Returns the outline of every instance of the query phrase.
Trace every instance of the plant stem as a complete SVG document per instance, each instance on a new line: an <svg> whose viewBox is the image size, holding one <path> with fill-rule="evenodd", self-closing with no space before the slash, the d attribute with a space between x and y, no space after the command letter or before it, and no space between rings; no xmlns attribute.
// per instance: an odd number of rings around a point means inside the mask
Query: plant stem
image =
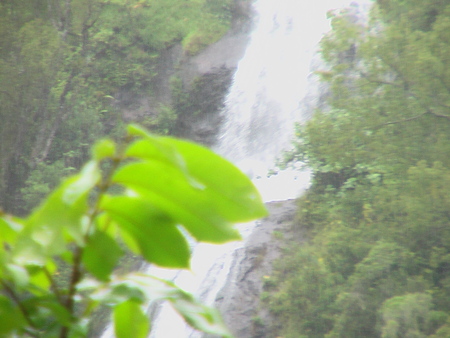
<svg viewBox="0 0 450 338"><path fill-rule="evenodd" d="M130 138L126 138L122 148L117 156L113 160L112 166L104 176L100 185L98 186L99 190L91 213L89 217L89 224L86 232L84 236L86 244L88 242L91 234L91 230L95 223L96 218L100 212L100 204L103 197L105 195L111 184L111 180L113 175L123 160L123 154L127 144L132 140ZM73 316L74 310L74 297L76 293L76 286L83 276L81 260L82 260L83 248L78 245L75 249L73 256L73 266L68 295L63 305L67 309L71 316ZM69 333L69 327L64 325L61 329L59 338L67 338Z"/></svg>
<svg viewBox="0 0 450 338"><path fill-rule="evenodd" d="M77 246L75 249L73 259L73 265L72 274L69 287L69 291L64 305L70 314L73 315L74 309L74 298L76 291L76 286L81 279L83 275L81 268L81 260L83 249ZM59 338L64 338L68 337L69 330L69 326L64 326L61 330Z"/></svg>

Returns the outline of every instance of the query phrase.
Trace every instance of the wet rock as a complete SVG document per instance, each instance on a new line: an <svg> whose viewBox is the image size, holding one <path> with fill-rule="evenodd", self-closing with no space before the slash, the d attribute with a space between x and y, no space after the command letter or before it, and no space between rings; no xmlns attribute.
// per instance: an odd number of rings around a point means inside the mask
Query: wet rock
<svg viewBox="0 0 450 338"><path fill-rule="evenodd" d="M226 324L237 338L273 338L269 330L271 318L269 312L261 302L260 297L263 290L264 279L271 275L273 262L280 256L283 243L287 238L295 236L301 241L301 235L293 232L292 227L296 212L296 200L291 200L267 203L270 215L259 222L247 241L245 247L235 252L233 264L224 288L218 293L214 306L219 309ZM205 334L202 338L217 338L217 336Z"/></svg>
<svg viewBox="0 0 450 338"><path fill-rule="evenodd" d="M183 93L192 104L193 108L200 105L199 109L176 110L180 114L171 132L176 136L188 138L207 145L212 145L221 122L219 114L224 99L232 80L233 75L249 41L249 37L252 8L250 0L235 0L231 30L223 38L207 47L195 56L186 55L180 43L161 51L155 65L156 76L152 79L147 93L135 93L124 87L114 96L115 100L114 105L122 111L122 116L126 122L138 122L156 119L166 109L177 103L179 92L174 92L173 79L181 79ZM202 83L201 89L197 83Z"/></svg>

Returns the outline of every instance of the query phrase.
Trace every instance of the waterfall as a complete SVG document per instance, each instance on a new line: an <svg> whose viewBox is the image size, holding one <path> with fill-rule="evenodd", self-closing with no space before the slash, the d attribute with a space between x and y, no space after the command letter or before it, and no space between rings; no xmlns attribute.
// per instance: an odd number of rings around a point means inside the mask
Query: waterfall
<svg viewBox="0 0 450 338"><path fill-rule="evenodd" d="M250 176L266 201L287 199L296 197L309 185L309 174L305 172L284 171L275 176L268 178L266 174L282 151L288 149L294 133L294 121L303 121L307 118L302 109L305 105L301 98L312 96L308 84L311 77L311 64L318 47L318 43L325 32L329 30L329 22L326 18L326 12L331 9L349 6L348 0L318 0L314 1L292 0L258 0L253 3L255 15L250 41L245 54L238 66L222 112L225 122L219 136L219 140L214 150L234 163ZM169 279L174 279L176 284L182 288L197 295L205 303L211 305L217 293L222 287L229 271L234 250L244 246L246 237L251 233L255 223L239 225L245 241L219 245L198 244L193 251L191 271L169 272L153 268L150 272ZM150 338L195 338L203 336L188 327L169 305L165 304L157 314ZM107 338L114 336L109 327L102 337Z"/></svg>
<svg viewBox="0 0 450 338"><path fill-rule="evenodd" d="M294 134L294 123L304 121L311 116L311 111L305 111L307 106L317 106L317 78L311 72L317 65L319 58L317 54L318 43L322 37L330 28L326 15L327 11L348 6L350 0L318 0L313 2L297 0L259 0L254 3L254 8L257 15L250 42L243 58L240 62L226 101L226 106L223 112L225 123L221 133L216 151L233 162L251 177L265 201L284 200L297 197L309 184L309 174L286 170L275 176L267 177L268 171L274 167L274 162L283 150L288 150ZM357 7L356 2L351 5Z"/></svg>

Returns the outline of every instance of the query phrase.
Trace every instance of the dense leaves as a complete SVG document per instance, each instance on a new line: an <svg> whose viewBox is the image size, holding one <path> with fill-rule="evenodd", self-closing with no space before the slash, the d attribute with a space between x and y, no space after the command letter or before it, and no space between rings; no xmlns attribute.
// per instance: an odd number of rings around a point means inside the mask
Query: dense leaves
<svg viewBox="0 0 450 338"><path fill-rule="evenodd" d="M8 325L1 325L1 334L40 337L48 336L73 337L86 336L88 320L93 310L101 304L112 306L116 337L146 337L150 328L150 323L145 310L151 303L160 300L169 300L190 325L202 331L230 337L217 312L202 305L190 295L169 282L137 273L117 277L113 273L123 252L122 242L150 263L169 268L190 268L190 250L186 236L188 232L196 240L220 243L241 238L233 224L265 216L266 211L257 191L249 179L234 166L211 151L201 146L167 137L157 137L136 126L129 126L125 142L116 145L112 140L101 140L94 146L92 158L78 174L68 178L27 218L20 219L4 214L0 215L1 248L0 253L0 312L8 321ZM68 267L68 281L58 281L61 267Z"/></svg>
<svg viewBox="0 0 450 338"><path fill-rule="evenodd" d="M69 0L49 0L41 3L31 0L7 0L0 3L0 117L2 121L0 128L0 203L6 210L16 212L28 212L59 183L59 179L76 172L89 157L89 149L96 139L106 136L115 137L120 134L122 124L121 107L129 101L142 96L156 96L155 79L159 77L169 49L177 45L181 46L180 54L195 54L221 37L229 28L233 8L231 0L142 0ZM156 116L149 124L156 130L167 132L176 120L171 106L161 108L161 114Z"/></svg>
<svg viewBox="0 0 450 338"><path fill-rule="evenodd" d="M449 212L450 170L450 125L448 55L450 37L449 4L441 1L404 1L389 0L377 2L372 8L368 19L364 20L354 14L355 8L332 14L333 31L322 40L322 54L329 68L317 73L329 86L328 108L316 114L310 121L297 129L296 151L290 155L305 162L313 171L313 187L300 201L299 224L308 229L310 245L300 248L295 243L289 258L280 263L268 286L273 297L266 297L277 319L278 332L284 337L442 337L449 333L449 290L450 216Z"/></svg>

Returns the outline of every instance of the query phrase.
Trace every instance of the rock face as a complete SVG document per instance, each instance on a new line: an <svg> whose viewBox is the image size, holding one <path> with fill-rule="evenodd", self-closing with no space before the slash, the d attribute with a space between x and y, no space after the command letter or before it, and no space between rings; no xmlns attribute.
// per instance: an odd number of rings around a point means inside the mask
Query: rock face
<svg viewBox="0 0 450 338"><path fill-rule="evenodd" d="M223 118L221 112L224 105L225 98L231 83L234 72L234 69L227 68L223 66L194 79L191 84L183 89L182 96L172 104L176 109L181 112L178 116L173 132L176 136L189 139L210 146L214 144Z"/></svg>
<svg viewBox="0 0 450 338"><path fill-rule="evenodd" d="M264 277L271 274L273 262L280 256L283 243L287 238L300 235L293 232L292 227L296 212L296 200L291 200L267 203L270 215L259 222L247 241L245 247L235 252L234 261L224 288L218 293L214 306L219 309L226 324L237 338L272 338L270 330L270 314L261 302L260 298L264 284ZM205 334L202 338L218 338L217 336Z"/></svg>
<svg viewBox="0 0 450 338"><path fill-rule="evenodd" d="M179 117L173 132L177 136L188 138L208 145L212 144L220 126L220 117L218 113L220 111L238 63L243 56L249 40L250 25L252 13L250 0L235 0L233 20L231 29L225 36L215 43L207 47L197 55L191 56L185 54L181 45L177 44L162 52L155 67L157 74L153 79L148 95L136 95L125 90L115 95L116 105L122 112L125 121L138 121L157 117L165 107L172 107L177 104L181 90L183 96L187 97L194 107L188 107L187 112L183 112ZM178 87L174 93L173 79L180 80L182 88Z"/></svg>

